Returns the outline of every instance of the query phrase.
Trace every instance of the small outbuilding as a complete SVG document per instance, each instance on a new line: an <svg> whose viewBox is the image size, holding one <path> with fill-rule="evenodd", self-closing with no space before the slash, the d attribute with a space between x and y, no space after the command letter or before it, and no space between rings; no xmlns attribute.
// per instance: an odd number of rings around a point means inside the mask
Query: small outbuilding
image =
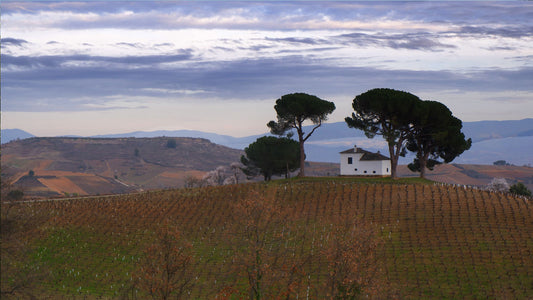
<svg viewBox="0 0 533 300"><path fill-rule="evenodd" d="M346 175L351 176L355 175L364 176L391 176L391 159L383 155L378 151L377 153L370 152L355 146L353 148L340 152L340 175Z"/></svg>

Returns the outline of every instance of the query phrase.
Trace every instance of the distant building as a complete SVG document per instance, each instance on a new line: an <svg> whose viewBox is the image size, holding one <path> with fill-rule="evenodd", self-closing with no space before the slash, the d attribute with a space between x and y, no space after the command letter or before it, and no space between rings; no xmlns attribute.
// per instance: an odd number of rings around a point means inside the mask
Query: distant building
<svg viewBox="0 0 533 300"><path fill-rule="evenodd" d="M391 176L391 162L389 158L379 153L379 151L376 153L370 152L354 146L353 148L340 152L340 175L349 175L372 176Z"/></svg>

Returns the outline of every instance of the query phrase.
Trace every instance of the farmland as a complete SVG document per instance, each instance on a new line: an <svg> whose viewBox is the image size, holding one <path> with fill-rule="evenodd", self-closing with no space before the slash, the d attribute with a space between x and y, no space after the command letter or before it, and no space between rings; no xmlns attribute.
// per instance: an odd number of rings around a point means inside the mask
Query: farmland
<svg viewBox="0 0 533 300"><path fill-rule="evenodd" d="M139 284L143 264L151 252L146 250L158 242L158 233L162 227L175 228L180 235L175 241L184 247L194 263L188 266L188 274L193 274L182 292L185 298L245 297L249 290L244 271L239 266L249 264L249 250L260 247L263 270L263 295L292 298L308 297L314 299L326 297L332 272L332 245L339 245L340 236L352 241L366 254L358 258L372 263L356 265L371 281L355 278L365 296L411 299L447 299L468 298L527 299L533 292L533 209L530 200L509 195L412 179L396 181L386 179L312 178L203 188L156 191L135 194L72 200L10 204L2 203L2 293L19 283L22 287L11 295L16 298L31 294L56 298L113 297L144 298L150 293ZM250 234L266 243L254 244ZM263 203L259 211L254 208L256 203ZM255 233L243 229L256 228ZM354 229L342 232L343 227Z"/></svg>

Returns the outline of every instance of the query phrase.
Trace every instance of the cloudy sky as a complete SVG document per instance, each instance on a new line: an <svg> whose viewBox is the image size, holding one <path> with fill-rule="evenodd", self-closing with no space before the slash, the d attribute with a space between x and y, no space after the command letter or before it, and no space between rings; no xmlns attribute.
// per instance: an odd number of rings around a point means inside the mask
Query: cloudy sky
<svg viewBox="0 0 533 300"><path fill-rule="evenodd" d="M408 91L423 99L440 101L448 106L462 121L521 119L533 116L533 2L385 2L317 1L309 2L255 1L249 2L209 1L117 2L113 1L61 2L25 2L1 1L1 90L2 128L20 128L38 136L89 135L138 131L189 129L241 136L267 132L266 122L275 118L274 101L287 93L305 92L336 103L337 109L328 121L336 122L351 114L351 102L355 96L373 88L384 87Z"/></svg>

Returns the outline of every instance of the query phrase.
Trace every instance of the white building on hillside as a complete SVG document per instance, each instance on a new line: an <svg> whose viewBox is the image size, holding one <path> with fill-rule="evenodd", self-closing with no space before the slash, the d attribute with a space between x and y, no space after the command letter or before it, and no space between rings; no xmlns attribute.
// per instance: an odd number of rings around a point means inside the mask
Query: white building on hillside
<svg viewBox="0 0 533 300"><path fill-rule="evenodd" d="M391 175L391 162L389 158L379 153L379 151L376 153L370 152L354 146L353 148L340 152L340 175L350 175L373 176L387 176Z"/></svg>

